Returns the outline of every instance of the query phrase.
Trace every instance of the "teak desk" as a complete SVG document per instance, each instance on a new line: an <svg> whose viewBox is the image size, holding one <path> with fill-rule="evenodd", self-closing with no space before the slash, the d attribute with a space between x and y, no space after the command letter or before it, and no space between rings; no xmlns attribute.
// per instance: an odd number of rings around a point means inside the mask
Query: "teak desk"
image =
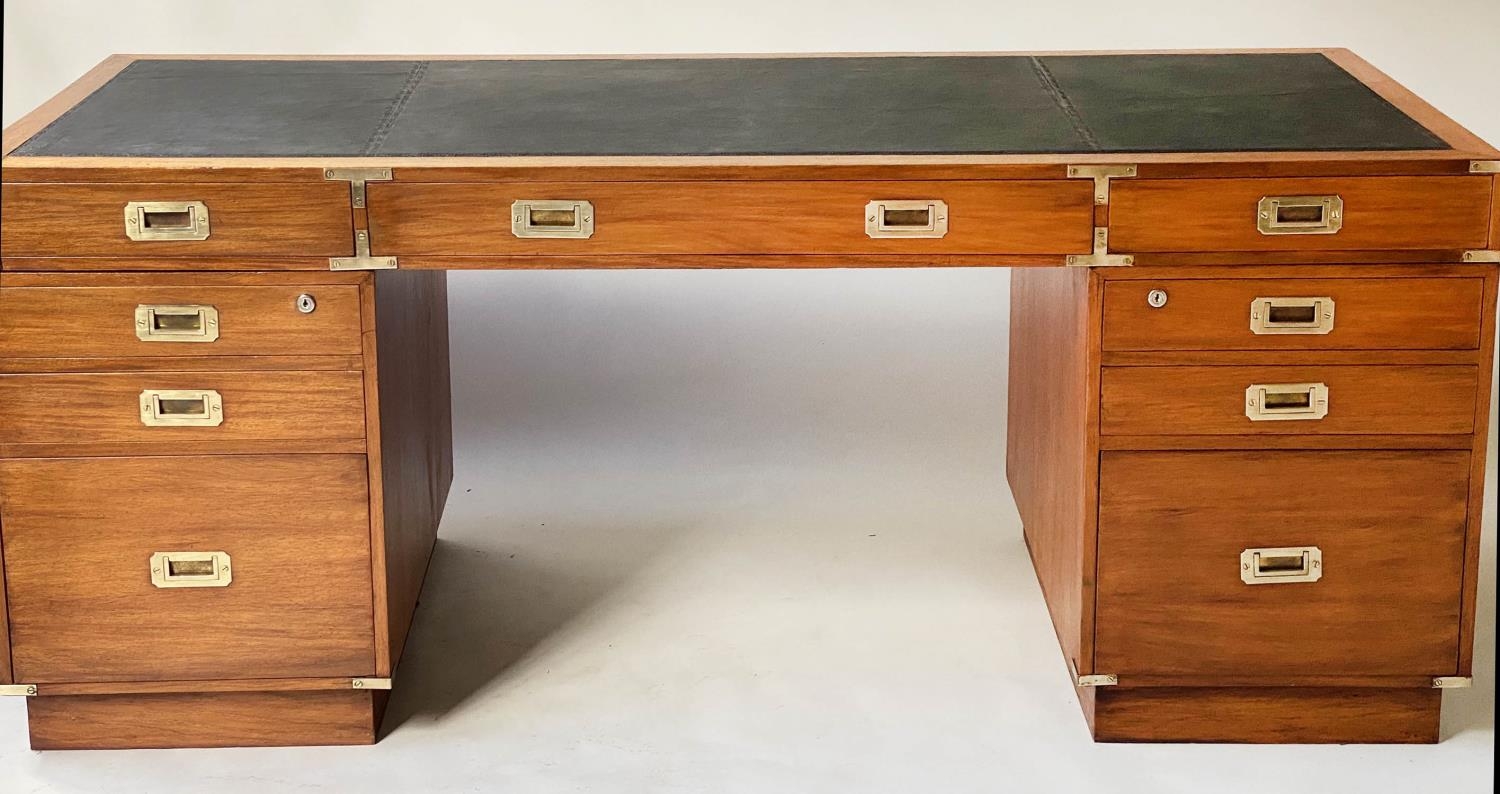
<svg viewBox="0 0 1500 794"><path fill-rule="evenodd" d="M1190 54L431 59L114 57L4 133L0 295L0 618L0 685L27 699L33 748L78 748L367 743L375 740L452 476L445 270L463 268L760 268L1013 266L1008 476L1063 654L1095 739L1112 741L1435 742L1442 689L1470 683L1500 241L1500 154L1346 50Z"/></svg>

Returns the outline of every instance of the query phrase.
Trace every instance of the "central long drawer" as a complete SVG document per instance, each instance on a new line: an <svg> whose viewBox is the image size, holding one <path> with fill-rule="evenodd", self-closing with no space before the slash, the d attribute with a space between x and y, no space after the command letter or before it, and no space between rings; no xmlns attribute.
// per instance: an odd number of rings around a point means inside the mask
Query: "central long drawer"
<svg viewBox="0 0 1500 794"><path fill-rule="evenodd" d="M812 254L1083 254L1092 250L1094 186L1087 180L990 181L664 182L606 183L567 182L465 183L374 182L367 185L372 250L386 256L421 255Z"/></svg>

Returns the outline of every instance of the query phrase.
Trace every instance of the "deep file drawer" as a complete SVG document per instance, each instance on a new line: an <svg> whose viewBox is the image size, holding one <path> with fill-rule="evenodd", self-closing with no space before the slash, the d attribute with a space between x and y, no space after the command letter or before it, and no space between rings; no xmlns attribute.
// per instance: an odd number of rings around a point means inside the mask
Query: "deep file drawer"
<svg viewBox="0 0 1500 794"><path fill-rule="evenodd" d="M1109 281L1104 287L1103 350L1115 351L1435 349L1470 350L1478 348L1484 283L1482 278L1379 278L1175 279L1166 277Z"/></svg>
<svg viewBox="0 0 1500 794"><path fill-rule="evenodd" d="M1240 452L1106 452L1101 455L1095 669L1117 674L1223 676L1452 675L1456 669L1470 455L1467 451L1248 451Z"/></svg>
<svg viewBox="0 0 1500 794"><path fill-rule="evenodd" d="M365 434L363 374L358 372L266 372L167 372L87 374L0 375L0 444L120 442L169 445L176 442L289 441L308 442L363 439Z"/></svg>
<svg viewBox="0 0 1500 794"><path fill-rule="evenodd" d="M366 462L363 455L247 456L0 460L0 516L15 678L30 683L360 676L374 672L371 561Z"/></svg>
<svg viewBox="0 0 1500 794"><path fill-rule="evenodd" d="M362 351L359 286L355 285L313 284L282 284L255 286L185 284L165 275L151 285L91 286L83 279L78 286L0 287L0 358L179 357L255 355L359 355Z"/></svg>
<svg viewBox="0 0 1500 794"><path fill-rule="evenodd" d="M1101 377L1101 433L1105 435L1354 434L1466 435L1473 432L1479 373L1475 366L1121 366L1103 367Z"/></svg>

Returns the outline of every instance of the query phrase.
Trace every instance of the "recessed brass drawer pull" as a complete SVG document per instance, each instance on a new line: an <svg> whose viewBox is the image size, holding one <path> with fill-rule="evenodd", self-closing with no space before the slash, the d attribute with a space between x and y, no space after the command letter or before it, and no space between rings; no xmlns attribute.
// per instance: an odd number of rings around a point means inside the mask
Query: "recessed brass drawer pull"
<svg viewBox="0 0 1500 794"><path fill-rule="evenodd" d="M1255 548L1244 550L1240 556L1240 575L1245 584L1277 584L1319 581L1322 571L1321 550L1315 546L1301 547Z"/></svg>
<svg viewBox="0 0 1500 794"><path fill-rule="evenodd" d="M1295 334L1316 335L1327 334L1333 330L1335 305L1332 297L1256 297L1250 305L1250 327L1253 333L1260 335L1279 334Z"/></svg>
<svg viewBox="0 0 1500 794"><path fill-rule="evenodd" d="M165 390L147 389L140 393L140 416L142 424L149 426L166 427L199 426L220 426L223 421L222 396L215 390Z"/></svg>
<svg viewBox="0 0 1500 794"><path fill-rule="evenodd" d="M869 202L865 209L865 231L870 238L943 238L948 232L948 205L943 200L878 200Z"/></svg>
<svg viewBox="0 0 1500 794"><path fill-rule="evenodd" d="M1257 227L1262 235L1290 235L1335 234L1341 229L1343 221L1343 201L1341 197L1335 196L1298 196L1264 197L1259 201L1257 215Z"/></svg>
<svg viewBox="0 0 1500 794"><path fill-rule="evenodd" d="M1253 421L1296 420L1315 420L1324 418L1328 412L1329 398L1328 386L1322 383L1297 383L1293 384L1253 384L1245 390L1245 415Z"/></svg>
<svg viewBox="0 0 1500 794"><path fill-rule="evenodd" d="M222 551L205 551L199 552L175 551L154 553L150 558L151 578L153 585L159 588L224 587L232 582L232 563L229 555Z"/></svg>
<svg viewBox="0 0 1500 794"><path fill-rule="evenodd" d="M584 239L591 237L594 231L594 209L591 202L579 200L517 200L511 206L512 232L517 238L561 238Z"/></svg>
<svg viewBox="0 0 1500 794"><path fill-rule="evenodd" d="M217 341L219 335L219 319L216 307L205 305L137 305L135 312L135 332L140 341L205 343Z"/></svg>
<svg viewBox="0 0 1500 794"><path fill-rule="evenodd" d="M127 202L124 211L125 234L133 241L204 240L210 236L209 209L202 201L181 202Z"/></svg>

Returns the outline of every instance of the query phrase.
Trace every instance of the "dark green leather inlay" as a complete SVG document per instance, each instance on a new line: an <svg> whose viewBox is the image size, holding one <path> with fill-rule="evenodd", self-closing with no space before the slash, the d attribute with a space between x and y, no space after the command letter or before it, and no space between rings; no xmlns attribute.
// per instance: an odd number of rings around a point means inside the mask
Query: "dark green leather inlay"
<svg viewBox="0 0 1500 794"><path fill-rule="evenodd" d="M1311 151L1448 149L1447 145L1320 54L1227 54L1211 55L1022 56L404 61L236 61L148 60L135 63L16 151L17 155L209 157L314 156L904 154L1010 154L1120 152Z"/></svg>

